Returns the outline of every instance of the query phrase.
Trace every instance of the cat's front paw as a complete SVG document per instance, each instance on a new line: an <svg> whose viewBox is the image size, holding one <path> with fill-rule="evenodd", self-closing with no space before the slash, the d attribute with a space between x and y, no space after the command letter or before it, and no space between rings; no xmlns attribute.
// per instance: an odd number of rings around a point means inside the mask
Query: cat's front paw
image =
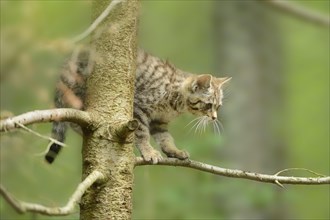
<svg viewBox="0 0 330 220"><path fill-rule="evenodd" d="M173 158L177 158L181 160L184 160L189 158L190 156L188 152L184 150L180 150L175 148L162 148L163 152L168 156L166 157Z"/></svg>
<svg viewBox="0 0 330 220"><path fill-rule="evenodd" d="M185 150L179 150L179 151L176 156L176 158L183 160L188 159L190 157L189 153Z"/></svg>
<svg viewBox="0 0 330 220"><path fill-rule="evenodd" d="M141 152L142 156L144 160L149 162L150 160L153 164L157 164L162 158L161 154L160 152L156 150L151 148L146 151Z"/></svg>

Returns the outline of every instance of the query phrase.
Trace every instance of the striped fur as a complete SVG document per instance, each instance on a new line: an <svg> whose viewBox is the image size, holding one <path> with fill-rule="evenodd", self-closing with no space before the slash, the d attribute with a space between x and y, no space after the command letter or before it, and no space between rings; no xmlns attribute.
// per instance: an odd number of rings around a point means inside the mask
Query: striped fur
<svg viewBox="0 0 330 220"><path fill-rule="evenodd" d="M216 119L218 109L222 103L222 85L230 80L230 78L216 78L208 74L200 75L195 75L176 68L168 62L153 56L139 49L137 60L137 65L135 85L134 108L134 116L141 124L135 133L136 139L136 145L144 159L156 163L162 158L161 154L150 145L150 137L152 136L167 156L182 159L187 159L189 155L186 151L177 149L175 145L172 137L168 131L168 125L174 118L183 113L188 112L200 116L206 115L211 119ZM57 85L56 91L55 102L56 107L67 107L80 109L84 110L85 82L87 77L93 68L93 62L89 52L84 51L77 54L71 59L63 69L60 80ZM60 141L64 141L66 128L66 124L62 122L54 122L52 133L53 137ZM53 144L46 156L46 160L51 164L61 148L57 144Z"/></svg>
<svg viewBox="0 0 330 220"><path fill-rule="evenodd" d="M62 69L61 73L60 78L56 86L54 102L56 108L73 108L83 110L84 108L83 101L85 97L86 84L86 80L88 75L92 70L93 66L93 62L90 58L90 54L92 54L85 50L81 52L76 51ZM67 128L67 122L53 122L52 133L52 137L57 140L61 142L65 142L65 136ZM61 146L55 143L53 143L45 156L45 160L49 163L52 163L61 149ZM71 126L76 130L76 126Z"/></svg>

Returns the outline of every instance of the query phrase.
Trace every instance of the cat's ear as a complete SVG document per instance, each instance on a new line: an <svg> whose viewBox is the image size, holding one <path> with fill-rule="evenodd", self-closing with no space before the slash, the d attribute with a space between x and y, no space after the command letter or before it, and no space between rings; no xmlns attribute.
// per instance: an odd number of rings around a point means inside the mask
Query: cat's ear
<svg viewBox="0 0 330 220"><path fill-rule="evenodd" d="M195 92L199 89L207 89L211 86L211 82L212 76L207 74L203 75L201 75L197 76L195 80L193 80L191 89L192 89L193 92Z"/></svg>
<svg viewBox="0 0 330 220"><path fill-rule="evenodd" d="M217 78L217 83L220 89L220 87L223 87L223 85L228 83L232 78L233 77L224 77L222 78Z"/></svg>
<svg viewBox="0 0 330 220"><path fill-rule="evenodd" d="M233 77L225 77L221 78L217 78L219 83L220 84L224 84L229 82L232 78Z"/></svg>

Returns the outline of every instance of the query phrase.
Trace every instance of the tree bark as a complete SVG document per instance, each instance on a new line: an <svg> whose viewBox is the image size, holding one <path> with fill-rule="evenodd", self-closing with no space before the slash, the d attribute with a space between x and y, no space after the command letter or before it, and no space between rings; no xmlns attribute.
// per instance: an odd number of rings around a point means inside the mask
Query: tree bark
<svg viewBox="0 0 330 220"><path fill-rule="evenodd" d="M219 156L236 162L238 169L251 170L273 173L285 167L286 163L284 138L280 131L283 127L282 109L284 105L283 92L283 63L281 47L281 35L276 23L273 19L271 11L263 3L252 1L223 1L215 3L215 22L216 50L217 68L221 73L225 73L233 77L230 89L230 95L220 115L225 119L225 131L228 136L226 146ZM285 218L285 209L279 192L275 192L277 196L276 204L269 201L260 208L255 195L255 200L244 200L244 195L237 189L241 186L226 185L228 194L219 200L225 200L227 205L224 209L229 218L255 218L276 219Z"/></svg>
<svg viewBox="0 0 330 220"><path fill-rule="evenodd" d="M133 151L133 136L132 132L122 132L133 116L133 102L135 71L138 4L137 0L131 0L120 3L103 22L100 27L96 32L92 44L96 51L97 57L94 71L88 79L87 85L86 106L86 111L89 112L94 124L91 129L84 129L84 137L82 154L83 156L83 179L96 169L105 175L105 180L101 183L93 185L85 194L82 199L80 206L80 215L81 219L130 219L132 212L132 195L133 173L134 163L135 159ZM93 20L100 15L109 4L110 0L101 0L97 1L93 1L92 10L92 14Z"/></svg>

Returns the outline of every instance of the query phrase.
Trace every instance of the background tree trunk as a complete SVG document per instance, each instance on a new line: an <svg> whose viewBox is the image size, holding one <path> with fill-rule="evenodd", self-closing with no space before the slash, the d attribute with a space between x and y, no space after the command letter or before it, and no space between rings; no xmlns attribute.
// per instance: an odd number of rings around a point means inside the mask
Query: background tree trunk
<svg viewBox="0 0 330 220"><path fill-rule="evenodd" d="M106 177L105 182L96 186L90 188L83 197L80 206L81 219L130 219L132 211L132 191L134 158L132 141L133 139L132 134L126 140L122 140L117 136L116 132L128 122L132 118L135 71L136 49L137 16L138 4L137 0L125 1L116 7L106 19L101 27L102 33L98 30L94 36L93 45L96 49L97 57L94 71L88 80L87 86L86 109L93 118L95 128L91 132L86 130L84 134L83 149L83 179L94 170L100 170ZM93 21L99 16L109 4L110 0L103 0L101 1L93 1L92 12Z"/></svg>
<svg viewBox="0 0 330 220"><path fill-rule="evenodd" d="M278 130L283 129L280 125L283 103L283 88L281 38L280 31L273 19L271 11L260 2L252 1L215 1L215 38L217 66L218 72L233 76L228 99L221 114L226 121L225 126L225 131L228 136L227 142L223 148L225 152L221 152L220 156L223 160L236 161L237 169L250 170L268 173L275 173L286 165L284 138ZM285 217L285 213L278 190L267 199L263 197L262 189L246 185L246 190L239 190L241 185L227 184L229 194L224 193L220 200L225 202L223 213L231 218L253 218L276 219ZM246 199L249 193L255 193L254 199ZM271 199L275 194L278 199Z"/></svg>

